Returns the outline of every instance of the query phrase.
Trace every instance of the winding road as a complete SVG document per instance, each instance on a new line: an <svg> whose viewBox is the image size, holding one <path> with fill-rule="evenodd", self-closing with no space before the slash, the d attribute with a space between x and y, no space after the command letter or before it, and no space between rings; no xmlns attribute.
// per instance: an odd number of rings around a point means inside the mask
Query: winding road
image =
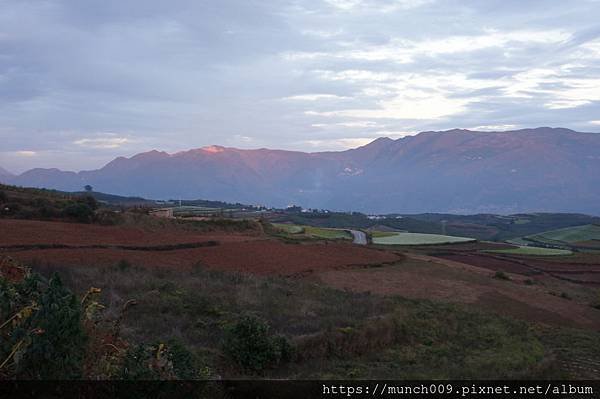
<svg viewBox="0 0 600 399"><path fill-rule="evenodd" d="M365 233L361 231L355 230L348 230L353 236L354 237L353 242L354 244L363 245L367 245L367 237Z"/></svg>

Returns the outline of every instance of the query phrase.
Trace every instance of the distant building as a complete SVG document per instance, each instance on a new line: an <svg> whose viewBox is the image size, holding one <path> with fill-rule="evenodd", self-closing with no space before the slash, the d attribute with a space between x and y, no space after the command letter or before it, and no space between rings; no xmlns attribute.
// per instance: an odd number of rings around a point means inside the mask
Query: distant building
<svg viewBox="0 0 600 399"><path fill-rule="evenodd" d="M162 209L157 209L149 211L150 215L163 218L172 218L174 217L172 208L160 208Z"/></svg>

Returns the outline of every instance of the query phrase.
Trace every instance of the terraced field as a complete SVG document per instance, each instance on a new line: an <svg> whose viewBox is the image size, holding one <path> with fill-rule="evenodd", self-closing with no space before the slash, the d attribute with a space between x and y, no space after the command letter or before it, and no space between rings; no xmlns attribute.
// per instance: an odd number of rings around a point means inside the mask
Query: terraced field
<svg viewBox="0 0 600 399"><path fill-rule="evenodd" d="M504 249L490 250L485 250L484 252L494 253L501 254L522 255L543 256L558 256L571 255L573 251L551 248L547 248L526 246L522 246L517 248Z"/></svg>
<svg viewBox="0 0 600 399"><path fill-rule="evenodd" d="M560 229L545 232L524 237L525 241L536 242L549 245L583 245L583 243L590 243L594 244L594 242L600 240L600 225L588 224L590 225L585 225Z"/></svg>
<svg viewBox="0 0 600 399"><path fill-rule="evenodd" d="M276 228L281 230L288 234L295 235L302 235L310 238L329 239L335 240L338 239L353 239L352 235L348 231L341 229L324 228L309 226L305 226L290 224L273 224Z"/></svg>
<svg viewBox="0 0 600 399"><path fill-rule="evenodd" d="M477 240L470 238L431 234L411 233L403 233L386 233L382 236L373 235L373 243L381 245L423 245L446 244L450 243L473 242Z"/></svg>

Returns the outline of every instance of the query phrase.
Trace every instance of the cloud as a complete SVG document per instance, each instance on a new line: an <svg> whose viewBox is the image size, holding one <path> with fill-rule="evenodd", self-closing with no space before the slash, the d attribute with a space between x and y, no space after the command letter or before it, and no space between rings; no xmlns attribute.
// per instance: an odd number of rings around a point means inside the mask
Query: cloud
<svg viewBox="0 0 600 399"><path fill-rule="evenodd" d="M551 29L547 30L521 30L505 32L493 30L485 30L479 34L469 35L456 35L433 39L417 40L410 40L402 38L395 38L382 45L368 46L354 46L350 49L345 48L337 51L329 52L311 52L283 53L282 57L287 60L294 61L305 59L331 58L336 59L346 59L368 61L389 61L403 64L416 62L420 57L436 57L450 54L471 53L491 48L498 48L504 51L518 51L525 46L534 45L554 45L566 43L572 37L571 33L562 30Z"/></svg>
<svg viewBox="0 0 600 399"><path fill-rule="evenodd" d="M350 97L341 96L330 94L305 94L301 95L296 95L282 98L283 100L302 101L309 101L330 100L342 100L347 99Z"/></svg>
<svg viewBox="0 0 600 399"><path fill-rule="evenodd" d="M375 139L371 137L362 137L360 138L345 138L331 139L317 140L319 139L311 140L305 140L300 142L299 144L306 145L310 147L319 151L326 150L344 150L358 147L363 146L373 141Z"/></svg>
<svg viewBox="0 0 600 399"><path fill-rule="evenodd" d="M364 0L323 0L329 5L339 10L346 11L351 11L357 9L365 9L374 10L381 13L387 13L399 10L406 10L419 7L433 2L433 0L388 0L384 1Z"/></svg>
<svg viewBox="0 0 600 399"><path fill-rule="evenodd" d="M377 137L386 137L396 139L415 135L419 133L416 131L400 131L386 130L376 131Z"/></svg>
<svg viewBox="0 0 600 399"><path fill-rule="evenodd" d="M16 155L23 157L33 157L37 155L37 151L23 150L22 151L18 151L17 150Z"/></svg>
<svg viewBox="0 0 600 399"><path fill-rule="evenodd" d="M363 129L382 128L387 126L375 121L363 121L359 120L357 121L346 121L330 123L312 123L311 127L327 129L337 129L342 128L357 129L365 130Z"/></svg>
<svg viewBox="0 0 600 399"><path fill-rule="evenodd" d="M42 165L58 165L79 169L101 165L115 157L153 148L172 151L218 144L302 149L345 148L349 139L374 138L380 134L447 129L457 127L560 126L584 130L592 125L600 111L600 33L597 22L600 2L571 2L568 7L556 0L529 2L473 2L414 0L284 0L280 2L250 2L223 0L218 3L183 0L175 7L159 0L107 0L90 5L74 1L49 0L41 2L19 1L2 3L0 14L0 131L3 167L15 170ZM36 151L36 156L16 155L24 148Z"/></svg>
<svg viewBox="0 0 600 399"><path fill-rule="evenodd" d="M102 149L114 149L122 147L122 146L131 142L128 138L122 137L104 137L100 138L85 138L74 141L76 145L89 148Z"/></svg>
<svg viewBox="0 0 600 399"><path fill-rule="evenodd" d="M511 124L499 124L497 125L486 125L476 126L468 129L471 129L469 130L484 131L506 131L513 130L519 127L517 126L519 125Z"/></svg>

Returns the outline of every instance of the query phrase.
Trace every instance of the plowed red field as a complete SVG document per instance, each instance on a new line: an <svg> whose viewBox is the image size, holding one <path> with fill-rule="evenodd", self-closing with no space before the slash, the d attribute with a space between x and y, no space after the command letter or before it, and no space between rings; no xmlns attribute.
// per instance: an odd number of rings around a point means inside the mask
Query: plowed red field
<svg viewBox="0 0 600 399"><path fill-rule="evenodd" d="M344 243L289 244L263 237L228 234L200 233L172 230L147 231L140 229L62 223L3 220L0 224L0 247L14 245L57 244L75 246L94 245L147 246L197 242L216 241L218 245L206 247L170 250L134 250L110 248L84 248L29 249L25 250L5 249L0 253L27 263L35 262L76 267L95 266L115 266L120 260L126 260L133 265L143 267L174 267L188 269L197 264L211 268L263 274L300 275L322 270L340 269L345 267L375 265L398 261L401 257L390 252Z"/></svg>
<svg viewBox="0 0 600 399"><path fill-rule="evenodd" d="M21 220L0 219L0 247L5 246L45 244L58 244L74 246L101 245L146 246L200 242L211 240L223 242L251 240L252 236L241 234L209 233L195 232L172 228L164 228L152 230L125 226L104 226L87 224L56 222Z"/></svg>
<svg viewBox="0 0 600 399"><path fill-rule="evenodd" d="M211 247L165 251L150 251L107 249L48 249L5 252L5 254L24 262L38 262L76 267L95 266L113 266L123 259L136 266L149 267L174 267L188 269L197 263L211 268L263 274L297 275L310 273L314 271L337 269L355 266L365 266L398 261L399 257L390 252L385 252L347 244L316 244L302 245L286 244L271 240L256 240L245 242L231 242Z"/></svg>
<svg viewBox="0 0 600 399"><path fill-rule="evenodd" d="M437 255L437 257L449 260L468 264L496 271L501 271L520 274L532 274L532 269L515 262L508 261L499 259L484 255L468 254L460 254Z"/></svg>

